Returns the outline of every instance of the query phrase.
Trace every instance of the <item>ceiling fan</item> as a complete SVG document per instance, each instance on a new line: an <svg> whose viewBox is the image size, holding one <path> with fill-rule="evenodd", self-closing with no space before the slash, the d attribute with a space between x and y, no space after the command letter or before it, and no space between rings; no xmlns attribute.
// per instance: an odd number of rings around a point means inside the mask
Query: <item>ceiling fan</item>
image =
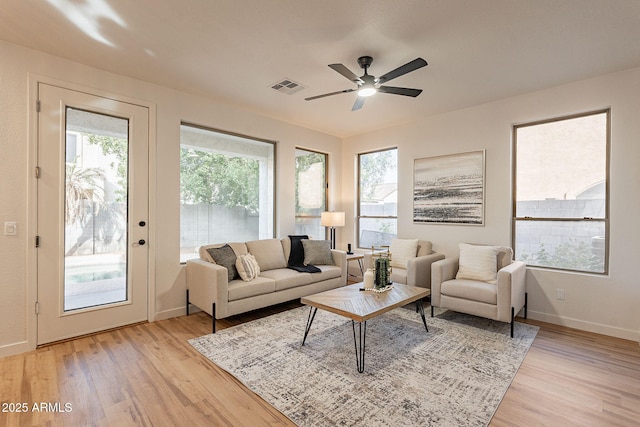
<svg viewBox="0 0 640 427"><path fill-rule="evenodd" d="M353 89L347 89L306 98L304 99L308 101L329 96L357 91L358 96L352 108L352 112L358 110L364 105L365 98L378 92L413 97L417 97L423 90L417 89L388 86L382 85L391 80L428 65L424 59L418 58L403 65L385 74L378 78L367 73L368 68L373 63L373 58L369 56L363 56L358 59L358 63L364 71L364 75L359 77L342 64L329 64L331 68L353 82L357 84L357 88Z"/></svg>

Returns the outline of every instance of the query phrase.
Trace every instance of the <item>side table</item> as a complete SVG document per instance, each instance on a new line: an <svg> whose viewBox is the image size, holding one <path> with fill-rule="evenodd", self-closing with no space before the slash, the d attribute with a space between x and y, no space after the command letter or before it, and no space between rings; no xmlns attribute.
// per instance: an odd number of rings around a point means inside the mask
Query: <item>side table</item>
<svg viewBox="0 0 640 427"><path fill-rule="evenodd" d="M347 264L348 267L349 262L354 260L358 262L358 265L360 269L361 273L360 279L362 280L364 272L364 267L363 263L364 255L362 254L352 253L354 254L346 254ZM359 277L357 276L352 274L348 274L353 277Z"/></svg>

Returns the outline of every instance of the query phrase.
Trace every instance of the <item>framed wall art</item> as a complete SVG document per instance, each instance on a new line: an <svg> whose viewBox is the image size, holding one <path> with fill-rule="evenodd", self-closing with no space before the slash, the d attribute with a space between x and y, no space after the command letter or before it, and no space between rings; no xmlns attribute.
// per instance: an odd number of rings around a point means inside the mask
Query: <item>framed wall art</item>
<svg viewBox="0 0 640 427"><path fill-rule="evenodd" d="M413 218L414 223L434 223L476 225L484 225L484 195L485 149L471 152L416 159L414 165Z"/></svg>

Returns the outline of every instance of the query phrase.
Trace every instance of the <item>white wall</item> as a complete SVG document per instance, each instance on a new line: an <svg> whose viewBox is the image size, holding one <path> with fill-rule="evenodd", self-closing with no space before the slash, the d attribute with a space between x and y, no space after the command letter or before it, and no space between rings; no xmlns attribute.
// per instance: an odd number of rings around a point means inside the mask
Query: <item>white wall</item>
<svg viewBox="0 0 640 427"><path fill-rule="evenodd" d="M156 107L155 127L152 131L152 185L150 221L150 249L152 276L155 295L151 304L154 308L150 320L184 314L185 296L184 270L179 261L179 123L184 121L255 137L277 141L277 177L276 229L278 237L294 233L294 188L295 146L329 153L331 165L331 200L336 201L338 197L341 141L337 138L258 115L225 103L131 79L0 41L0 227L7 221L17 221L18 237L0 235L0 356L28 350L35 347L35 285L30 275L35 265L35 250L32 245L34 230L26 231L30 222L33 227L30 187L31 176L35 163L30 157L30 133L34 129L29 117L35 106L29 102L30 82L39 78L67 82L71 85L136 99Z"/></svg>
<svg viewBox="0 0 640 427"><path fill-rule="evenodd" d="M355 152L394 146L399 147L399 235L420 237L434 242L435 249L449 256L456 255L458 241L510 244L511 198L511 124L612 107L610 274L606 277L535 270L528 272L529 317L634 340L640 339L640 292L635 265L640 253L635 241L640 235L640 222L635 218L640 209L640 142L640 68L503 100L425 119L421 122L383 130L341 141L336 138L261 116L225 103L123 77L0 41L0 227L8 220L18 222L18 237L0 235L0 356L28 350L35 346L34 289L30 274L35 266L33 235L26 231L33 212L29 185L35 164L30 159L30 113L34 107L29 102L30 74L141 100L156 106L153 170L153 191L150 229L156 234L150 243L155 292L153 320L182 314L184 309L184 272L179 263L179 124L181 120L252 136L279 141L277 155L277 235L283 236L294 232L294 150L296 146L330 153L330 209L347 211L347 226L338 230L339 246L355 241L351 218L355 217ZM412 170L415 158L469 151L486 148L486 205L484 226L418 225L411 222ZM555 290L559 287L565 288L565 301L555 300Z"/></svg>
<svg viewBox="0 0 640 427"><path fill-rule="evenodd" d="M502 100L428 118L418 123L404 125L346 139L343 145L343 182L342 197L348 217L355 217L353 180L355 157L358 152L397 145L399 157L398 233L400 237L417 237L433 241L436 251L444 253L447 257L456 256L458 242L469 242L511 245L511 127L515 124L611 107L612 114L610 198L610 273L607 277L529 269L527 276L527 288L529 295L529 317L550 322L633 340L640 340L640 285L637 262L640 257L640 222L637 215L640 207L640 68L630 70ZM412 223L413 160L417 158L472 151L486 148L486 198L484 226L427 225ZM355 230L349 225L340 234L341 243L355 242ZM556 300L556 288L565 288L565 300Z"/></svg>

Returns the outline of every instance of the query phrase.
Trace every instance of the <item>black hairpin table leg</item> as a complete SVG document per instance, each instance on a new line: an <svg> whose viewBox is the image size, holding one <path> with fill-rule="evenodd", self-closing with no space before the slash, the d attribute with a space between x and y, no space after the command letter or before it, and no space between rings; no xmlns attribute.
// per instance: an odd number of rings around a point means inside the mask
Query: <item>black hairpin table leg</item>
<svg viewBox="0 0 640 427"><path fill-rule="evenodd" d="M314 307L310 307L310 310L307 322L305 329L304 337L302 343L302 345L304 345L310 329L316 314L317 310L318 309Z"/></svg>
<svg viewBox="0 0 640 427"><path fill-rule="evenodd" d="M418 300L417 301L417 310L420 314L423 321L423 323L427 332L429 332L425 316L423 303L422 299Z"/></svg>
<svg viewBox="0 0 640 427"><path fill-rule="evenodd" d="M355 351L356 355L357 369L359 373L364 373L365 359L366 335L366 326L367 322L358 322L359 328L358 339L356 336L355 325L355 321L352 320L352 325L354 340Z"/></svg>

